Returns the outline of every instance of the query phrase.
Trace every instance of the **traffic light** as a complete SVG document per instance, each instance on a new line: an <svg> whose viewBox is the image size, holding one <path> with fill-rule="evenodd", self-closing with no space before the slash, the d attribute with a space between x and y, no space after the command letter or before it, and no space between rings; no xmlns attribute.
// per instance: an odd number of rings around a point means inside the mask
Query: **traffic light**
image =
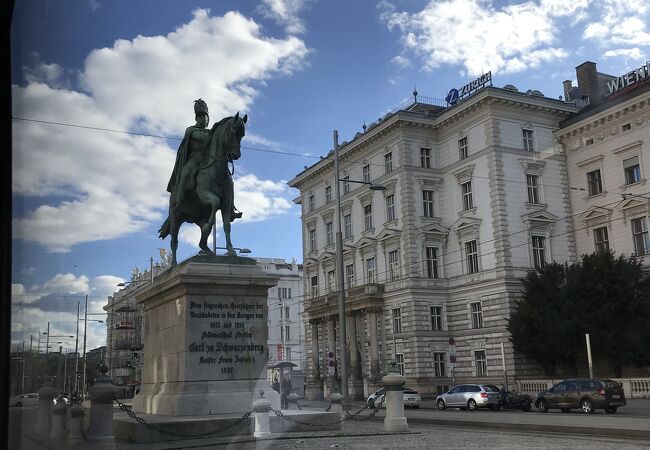
<svg viewBox="0 0 650 450"><path fill-rule="evenodd" d="M335 356L334 352L329 351L331 352L328 352L328 360L327 364L328 368L328 375L330 376L334 376L335 374Z"/></svg>

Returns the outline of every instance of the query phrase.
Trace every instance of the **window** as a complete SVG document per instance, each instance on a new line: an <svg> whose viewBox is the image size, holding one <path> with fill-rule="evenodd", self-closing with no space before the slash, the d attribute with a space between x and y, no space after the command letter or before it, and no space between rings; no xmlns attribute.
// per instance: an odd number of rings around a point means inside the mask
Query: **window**
<svg viewBox="0 0 650 450"><path fill-rule="evenodd" d="M609 252L608 232L607 227L602 227L593 230L594 237L595 251L598 252Z"/></svg>
<svg viewBox="0 0 650 450"><path fill-rule="evenodd" d="M598 194L602 192L602 183L601 174L599 169L586 173L588 185L588 191L590 196Z"/></svg>
<svg viewBox="0 0 650 450"><path fill-rule="evenodd" d="M351 214L345 214L344 217L344 236L346 239L352 237L352 223Z"/></svg>
<svg viewBox="0 0 650 450"><path fill-rule="evenodd" d="M394 195L392 193L391 195L387 195L385 199L386 203L386 210L387 222L390 222L395 220L396 219L395 214L394 199Z"/></svg>
<svg viewBox="0 0 650 450"><path fill-rule="evenodd" d="M336 271L332 270L327 272L327 274L328 292L334 292L336 289L336 283L335 272Z"/></svg>
<svg viewBox="0 0 650 450"><path fill-rule="evenodd" d="M288 325L284 326L285 327L281 326L280 328L281 330L281 340L290 340L290 326Z"/></svg>
<svg viewBox="0 0 650 450"><path fill-rule="evenodd" d="M446 377L445 359L445 355L446 356L444 352L433 352L433 359L434 377Z"/></svg>
<svg viewBox="0 0 650 450"><path fill-rule="evenodd" d="M311 279L311 293L312 297L317 297L318 295L318 276L312 276Z"/></svg>
<svg viewBox="0 0 650 450"><path fill-rule="evenodd" d="M527 184L528 202L534 204L539 204L538 175L527 175Z"/></svg>
<svg viewBox="0 0 650 450"><path fill-rule="evenodd" d="M650 239L647 225L645 216L640 218L634 219L631 221L633 234L635 254L638 256L641 256L650 254Z"/></svg>
<svg viewBox="0 0 650 450"><path fill-rule="evenodd" d="M442 331L443 327L442 306L430 306L431 320L431 327L432 331Z"/></svg>
<svg viewBox="0 0 650 450"><path fill-rule="evenodd" d="M350 264L345 266L345 274L347 286L349 288L354 286L354 264Z"/></svg>
<svg viewBox="0 0 650 450"><path fill-rule="evenodd" d="M290 346L286 346L286 353L285 355L286 361L291 361L291 348Z"/></svg>
<svg viewBox="0 0 650 450"><path fill-rule="evenodd" d="M327 221L325 225L326 229L326 239L327 245L332 245L333 243L333 224L330 220L328 223Z"/></svg>
<svg viewBox="0 0 650 450"><path fill-rule="evenodd" d="M314 229L310 229L309 232L309 248L310 252L312 252L316 251L317 247L316 236L316 230Z"/></svg>
<svg viewBox="0 0 650 450"><path fill-rule="evenodd" d="M622 130L623 132L628 131L631 129L631 123L626 123L628 124L623 124L622 126Z"/></svg>
<svg viewBox="0 0 650 450"><path fill-rule="evenodd" d="M371 182L370 181L370 167L369 165L365 165L362 169L362 180L367 183Z"/></svg>
<svg viewBox="0 0 650 450"><path fill-rule="evenodd" d="M476 376L487 376L487 365L486 354L484 350L474 352L476 371Z"/></svg>
<svg viewBox="0 0 650 450"><path fill-rule="evenodd" d="M426 247L425 252L426 250L426 266L427 274L428 278L439 278L438 271L438 247Z"/></svg>
<svg viewBox="0 0 650 450"><path fill-rule="evenodd" d="M540 267L540 268L545 266L545 236L533 235L531 237L532 243L533 257L534 267Z"/></svg>
<svg viewBox="0 0 650 450"><path fill-rule="evenodd" d="M530 152L534 151L533 131L531 130L524 129L522 130L523 140L523 149Z"/></svg>
<svg viewBox="0 0 650 450"><path fill-rule="evenodd" d="M332 190L331 186L326 186L325 191L326 203L330 203L332 200Z"/></svg>
<svg viewBox="0 0 650 450"><path fill-rule="evenodd" d="M364 206L364 219L365 231L369 231L373 229L372 210L372 206L373 205L369 204Z"/></svg>
<svg viewBox="0 0 650 450"><path fill-rule="evenodd" d="M395 356L396 365L399 370L401 376L404 376L405 365L404 362L404 357L403 353L396 353Z"/></svg>
<svg viewBox="0 0 650 450"><path fill-rule="evenodd" d="M430 163L431 155L431 149L427 148L421 148L420 151L421 163L421 167L426 168L430 168L431 166L431 161Z"/></svg>
<svg viewBox="0 0 650 450"><path fill-rule="evenodd" d="M392 171L393 170L392 159L392 152L391 152L384 154L385 172L386 173L388 173Z"/></svg>
<svg viewBox="0 0 650 450"><path fill-rule="evenodd" d="M430 218L434 217L434 192L430 190L422 190L423 204L423 213L424 217L430 217Z"/></svg>
<svg viewBox="0 0 650 450"><path fill-rule="evenodd" d="M594 141L594 139L593 138L589 138L585 140L585 145L590 146L588 145L593 145Z"/></svg>
<svg viewBox="0 0 650 450"><path fill-rule="evenodd" d="M483 319L481 301L475 302L470 303L470 307L472 324L472 328L475 329L483 328Z"/></svg>
<svg viewBox="0 0 650 450"><path fill-rule="evenodd" d="M468 210L473 209L473 202L472 185L470 180L466 182L461 184L462 195L463 203L463 210L467 211Z"/></svg>
<svg viewBox="0 0 650 450"><path fill-rule="evenodd" d="M346 176L342 178L343 182L343 194L346 194L350 192L350 188L349 175L346 175Z"/></svg>
<svg viewBox="0 0 650 450"><path fill-rule="evenodd" d="M284 309L284 317L285 319L289 319L290 317L290 308L289 306L285 306Z"/></svg>
<svg viewBox="0 0 650 450"><path fill-rule="evenodd" d="M639 161L638 156L628 159L624 160L623 163L625 175L625 184L627 185L637 183L641 181Z"/></svg>
<svg viewBox="0 0 650 450"><path fill-rule="evenodd" d="M369 285L376 282L376 269L375 258L374 257L366 259L366 274L367 278L366 281Z"/></svg>
<svg viewBox="0 0 650 450"><path fill-rule="evenodd" d="M389 271L389 275L390 281L394 281L399 279L399 261L398 250L394 250L389 252L388 253Z"/></svg>
<svg viewBox="0 0 650 450"><path fill-rule="evenodd" d="M289 288L278 288L278 298L280 299L284 299L291 298L291 289Z"/></svg>
<svg viewBox="0 0 650 450"><path fill-rule="evenodd" d="M292 298L291 292L291 288L288 288L287 291L288 292L287 296L288 294L287 298L290 298L288 299Z"/></svg>
<svg viewBox="0 0 650 450"><path fill-rule="evenodd" d="M394 308L396 309L392 309L393 329L393 333L398 333L402 332L401 308Z"/></svg>
<svg viewBox="0 0 650 450"><path fill-rule="evenodd" d="M476 273L479 271L478 262L478 258L477 241L473 240L465 243L465 247L467 268L467 273L470 274Z"/></svg>
<svg viewBox="0 0 650 450"><path fill-rule="evenodd" d="M308 199L309 209L310 212L314 210L315 208L315 200L314 195L310 195Z"/></svg>
<svg viewBox="0 0 650 450"><path fill-rule="evenodd" d="M468 144L467 137L464 137L459 140L458 139L459 157L460 160L465 159L468 157Z"/></svg>

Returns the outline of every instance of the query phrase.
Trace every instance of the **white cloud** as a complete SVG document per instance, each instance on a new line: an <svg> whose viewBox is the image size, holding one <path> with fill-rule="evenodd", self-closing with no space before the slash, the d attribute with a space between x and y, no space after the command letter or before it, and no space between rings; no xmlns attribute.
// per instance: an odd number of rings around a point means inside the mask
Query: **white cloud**
<svg viewBox="0 0 650 450"><path fill-rule="evenodd" d="M633 2L622 2L615 0L601 0L593 5L599 7L592 15L592 22L585 28L582 38L596 42L605 48L613 46L650 46L650 34L647 27L648 20L650 20L650 0L637 0Z"/></svg>
<svg viewBox="0 0 650 450"><path fill-rule="evenodd" d="M403 68L407 68L412 67L412 64L410 60L402 55L397 55L391 59L391 62L399 67Z"/></svg>
<svg viewBox="0 0 650 450"><path fill-rule="evenodd" d="M305 26L299 15L312 0L263 0L258 9L264 17L275 21L285 27L285 31L290 34L301 34L305 32Z"/></svg>
<svg viewBox="0 0 650 450"><path fill-rule="evenodd" d="M609 50L604 53L603 56L605 58L622 57L636 60L640 60L644 58L644 54L639 48L635 47L636 48L624 48Z"/></svg>
<svg viewBox="0 0 650 450"><path fill-rule="evenodd" d="M400 30L402 45L422 59L426 69L431 70L444 65L462 65L468 74L477 75L489 70L497 72L518 72L544 63L568 57L567 50L552 46L557 42L558 28L557 22L559 18L575 14L587 7L588 1L551 0L533 1L496 7L491 0L444 0L430 2L420 12L412 13L396 10L394 6L386 2L379 4L382 11L380 17L390 30Z"/></svg>
<svg viewBox="0 0 650 450"><path fill-rule="evenodd" d="M257 94L256 85L276 76L287 75L300 68L308 52L303 42L295 37L276 39L262 36L256 23L233 11L216 18L201 9L194 12L192 20L166 36L138 37L131 41L118 40L113 47L92 51L86 60L81 77L86 93L61 88L59 65L40 63L26 87L13 86L13 117L120 130L134 130L160 134L181 134L185 127L193 123L193 100L202 96L208 103L213 120L249 108ZM31 197L56 196L57 200L28 211L13 220L14 238L36 242L53 252L67 252L77 243L111 239L141 230L153 222L162 222L168 202L166 185L174 163L177 143L171 149L163 139L16 120L13 125L13 188L15 194Z"/></svg>

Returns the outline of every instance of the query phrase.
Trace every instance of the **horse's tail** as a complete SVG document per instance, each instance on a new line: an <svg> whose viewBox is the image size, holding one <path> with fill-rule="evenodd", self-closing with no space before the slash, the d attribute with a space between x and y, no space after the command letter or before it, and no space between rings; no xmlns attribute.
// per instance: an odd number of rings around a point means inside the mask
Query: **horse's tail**
<svg viewBox="0 0 650 450"><path fill-rule="evenodd" d="M159 236L161 239L165 239L170 233L170 222L169 217L168 217L160 228L159 231Z"/></svg>

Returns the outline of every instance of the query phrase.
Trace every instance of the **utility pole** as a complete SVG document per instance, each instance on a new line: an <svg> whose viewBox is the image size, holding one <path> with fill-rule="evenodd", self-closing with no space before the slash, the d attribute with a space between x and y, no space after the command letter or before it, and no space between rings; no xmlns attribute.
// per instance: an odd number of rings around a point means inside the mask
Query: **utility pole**
<svg viewBox="0 0 650 450"><path fill-rule="evenodd" d="M79 324L80 304L79 300L77 306L76 329L75 352L75 361L74 384L74 388L75 396L78 391L78 379L79 357ZM67 355L66 357L66 367L67 365Z"/></svg>
<svg viewBox="0 0 650 450"><path fill-rule="evenodd" d="M46 347L46 363L47 361L47 356L49 353L49 340L50 332L50 322L47 322L47 328Z"/></svg>
<svg viewBox="0 0 650 450"><path fill-rule="evenodd" d="M587 334L585 334L587 350L588 361L589 373L589 377L593 379L593 367L591 350L590 341L590 336L588 332Z"/></svg>
<svg viewBox="0 0 650 450"><path fill-rule="evenodd" d="M82 403L84 398L83 396L86 391L86 380L87 358L86 352L87 334L87 328L88 306L88 294L85 297L85 302L84 325L84 330L83 353L83 367L82 390Z"/></svg>
<svg viewBox="0 0 650 450"><path fill-rule="evenodd" d="M23 339L22 344L22 367L21 388L21 393L25 392L24 387L25 389L25 343Z"/></svg>

